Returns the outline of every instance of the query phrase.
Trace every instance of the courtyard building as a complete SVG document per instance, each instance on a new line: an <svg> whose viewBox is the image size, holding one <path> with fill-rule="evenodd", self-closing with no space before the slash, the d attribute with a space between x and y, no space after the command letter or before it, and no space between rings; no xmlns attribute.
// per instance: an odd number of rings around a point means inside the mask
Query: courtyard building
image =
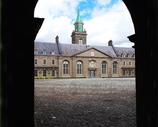
<svg viewBox="0 0 158 127"><path fill-rule="evenodd" d="M87 45L87 33L83 26L84 24L80 17L79 10L78 11L78 12L76 20L74 24L75 28L71 35L72 39L72 44L65 44L60 42L58 36L56 36L55 41L54 43L50 42L51 43L45 42L35 42L34 53L34 77L37 78L95 78L118 77L134 77L135 75L135 53L134 48L116 47L113 44L112 40L108 41L108 46L95 46Z"/></svg>

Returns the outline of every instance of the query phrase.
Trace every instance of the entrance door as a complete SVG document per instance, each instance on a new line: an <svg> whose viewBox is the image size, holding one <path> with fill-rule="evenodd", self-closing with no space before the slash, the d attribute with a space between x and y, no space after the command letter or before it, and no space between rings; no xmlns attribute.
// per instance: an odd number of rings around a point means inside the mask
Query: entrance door
<svg viewBox="0 0 158 127"><path fill-rule="evenodd" d="M90 78L94 78L95 76L95 70L89 70L89 76Z"/></svg>

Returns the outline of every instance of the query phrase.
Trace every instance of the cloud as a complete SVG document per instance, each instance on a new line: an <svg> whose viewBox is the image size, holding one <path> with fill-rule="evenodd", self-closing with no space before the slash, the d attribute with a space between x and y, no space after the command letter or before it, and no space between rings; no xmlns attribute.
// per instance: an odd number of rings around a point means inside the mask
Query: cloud
<svg viewBox="0 0 158 127"><path fill-rule="evenodd" d="M50 17L52 18L57 17L63 15L61 16L66 16L71 17L75 15L75 9L79 4L81 2L86 0L39 0L37 4L35 9L34 14L35 17L50 18Z"/></svg>
<svg viewBox="0 0 158 127"><path fill-rule="evenodd" d="M70 43L71 41L71 33L73 29L73 27L71 23L71 19L67 17L63 16L59 16L61 17L57 17L53 19L46 19L41 28L36 38L36 41L54 42L56 35L58 35L61 43Z"/></svg>
<svg viewBox="0 0 158 127"><path fill-rule="evenodd" d="M92 16L93 16L91 20L89 20L85 21L85 27L88 33L88 43L90 44L94 44L107 45L107 43L109 40L113 40L114 42L114 44L119 45L119 43L121 47L122 40L127 42L128 43L130 43L129 46L131 46L131 44L129 41L127 37L127 36L131 35L135 33L134 30L133 24L129 13L126 7L123 3L124 2L117 2L112 8L108 9L104 8L99 10L97 7L93 9ZM123 45L125 45L124 43Z"/></svg>
<svg viewBox="0 0 158 127"><path fill-rule="evenodd" d="M112 1L110 0L96 0L97 3L95 7L90 9L85 8L87 9L81 11L81 15L86 15L86 13L91 14L90 18L84 20L84 27L86 30L88 35L87 36L87 43L90 45L107 45L108 40L113 40L114 44L114 45L121 46L131 47L132 43L128 40L127 36L129 36L135 33L134 31L134 27L129 13L124 3L121 1L116 2L111 8L100 8L99 6L104 4L108 4ZM52 0L52 1L48 3L47 4L48 0L40 0L35 10L35 17L42 17L46 18L37 36L35 41L39 41L54 42L55 35L59 35L60 42L63 43L67 43L71 44L71 34L74 28L73 24L75 20L77 7L79 6L80 2L86 2L86 0L60 0L56 1Z"/></svg>
<svg viewBox="0 0 158 127"><path fill-rule="evenodd" d="M95 0L99 5L103 5L104 6L110 4L111 0Z"/></svg>

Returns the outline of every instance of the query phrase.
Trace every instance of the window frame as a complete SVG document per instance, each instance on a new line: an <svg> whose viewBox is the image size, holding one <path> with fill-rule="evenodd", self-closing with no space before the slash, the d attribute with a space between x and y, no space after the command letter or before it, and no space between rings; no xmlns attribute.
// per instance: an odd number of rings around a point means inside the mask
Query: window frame
<svg viewBox="0 0 158 127"><path fill-rule="evenodd" d="M43 60L43 65L46 65L47 61L46 63L46 59Z"/></svg>
<svg viewBox="0 0 158 127"><path fill-rule="evenodd" d="M108 62L104 61L102 63L102 74L107 74L107 63Z"/></svg>
<svg viewBox="0 0 158 127"><path fill-rule="evenodd" d="M76 66L76 74L80 75L83 74L83 62L81 61L77 61Z"/></svg>
<svg viewBox="0 0 158 127"><path fill-rule="evenodd" d="M63 60L63 73L64 75L69 74L69 63L66 59L64 62Z"/></svg>
<svg viewBox="0 0 158 127"><path fill-rule="evenodd" d="M47 71L45 70L43 70L43 76L47 76Z"/></svg>
<svg viewBox="0 0 158 127"><path fill-rule="evenodd" d="M113 74L117 74L118 73L118 69L117 65L118 67L118 62L114 61L113 64Z"/></svg>
<svg viewBox="0 0 158 127"><path fill-rule="evenodd" d="M52 62L53 66L55 62L53 59Z"/></svg>
<svg viewBox="0 0 158 127"><path fill-rule="evenodd" d="M52 70L51 72L51 76L53 76L54 78L55 74L55 70Z"/></svg>
<svg viewBox="0 0 158 127"><path fill-rule="evenodd" d="M34 64L38 65L37 64L37 59L34 59Z"/></svg>

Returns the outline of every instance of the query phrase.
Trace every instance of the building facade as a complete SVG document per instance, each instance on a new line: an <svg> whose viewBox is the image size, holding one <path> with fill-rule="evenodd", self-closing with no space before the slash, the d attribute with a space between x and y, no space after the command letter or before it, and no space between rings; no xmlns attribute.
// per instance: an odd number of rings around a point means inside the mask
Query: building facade
<svg viewBox="0 0 158 127"><path fill-rule="evenodd" d="M87 34L85 30L83 29L83 25L84 25L80 18L79 11L78 12L78 13L75 24L75 29L72 33L71 38L72 36L72 44L64 44L59 42L59 38L60 37L56 36L55 41L55 43L37 42L35 42L34 56L34 74L35 78L96 78L117 77L134 77L135 75L135 52L133 48L129 48L117 47L114 46L112 41L108 41L108 46L93 46L87 45L87 39L86 41Z"/></svg>

